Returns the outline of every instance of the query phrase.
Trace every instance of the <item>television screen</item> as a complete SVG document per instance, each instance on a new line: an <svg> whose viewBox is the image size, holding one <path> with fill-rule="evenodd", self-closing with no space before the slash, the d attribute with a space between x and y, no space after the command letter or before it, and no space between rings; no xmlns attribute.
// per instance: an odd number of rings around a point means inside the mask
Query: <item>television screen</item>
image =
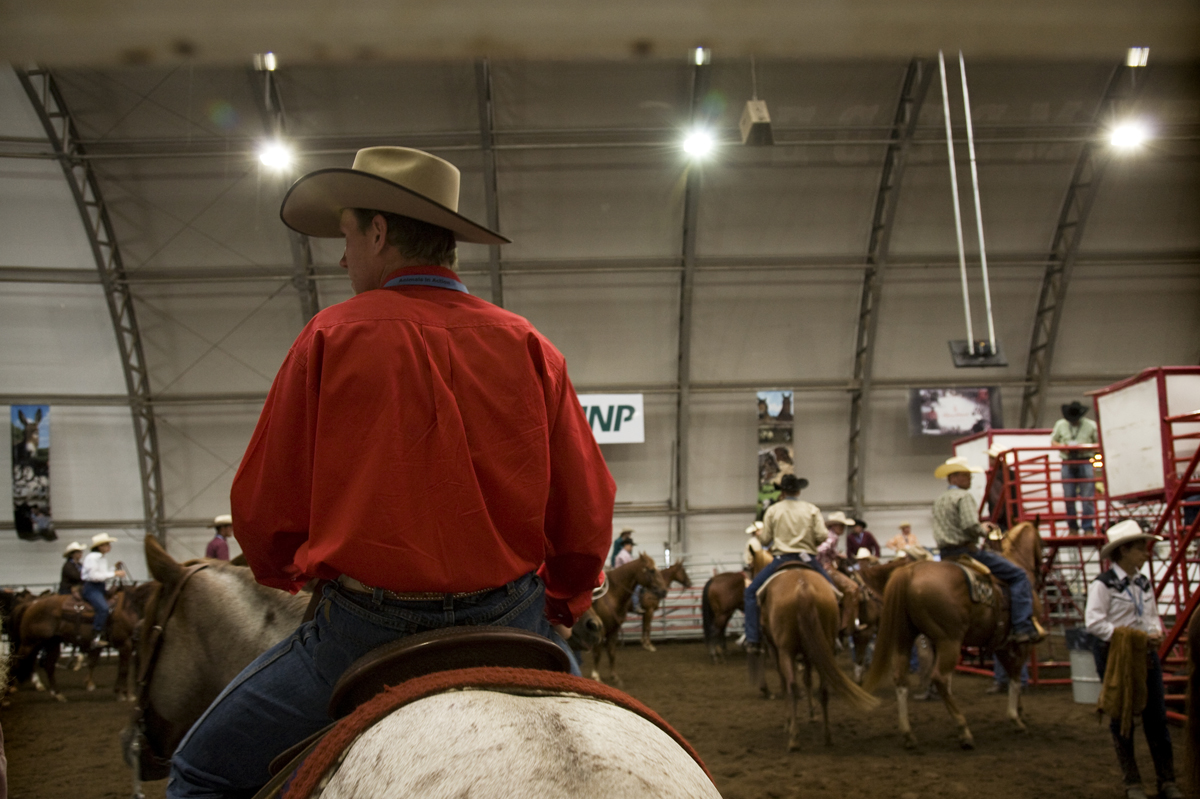
<svg viewBox="0 0 1200 799"><path fill-rule="evenodd" d="M910 390L910 431L912 435L944 435L963 436L1003 427L999 387L983 387L978 388L934 388Z"/></svg>

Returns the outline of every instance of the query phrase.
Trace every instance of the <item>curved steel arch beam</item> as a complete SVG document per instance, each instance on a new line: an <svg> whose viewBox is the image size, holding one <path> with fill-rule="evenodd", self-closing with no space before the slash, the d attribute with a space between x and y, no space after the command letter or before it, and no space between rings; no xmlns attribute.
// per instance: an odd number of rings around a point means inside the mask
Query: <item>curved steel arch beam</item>
<svg viewBox="0 0 1200 799"><path fill-rule="evenodd" d="M891 237L908 150L914 136L919 113L933 76L932 61L915 57L908 65L895 115L875 201L857 322L853 380L856 388L852 391L847 479L847 503L860 515L864 504L865 443L868 430L868 408L872 387L873 362L883 277L888 263Z"/></svg>
<svg viewBox="0 0 1200 799"><path fill-rule="evenodd" d="M1022 428L1036 427L1041 418L1068 286L1087 222L1104 173L1111 158L1111 148L1098 137L1102 127L1110 118L1118 103L1134 99L1138 88L1132 80L1124 80L1129 68L1123 62L1114 69L1092 120L1093 136L1084 143L1063 202L1047 260L1034 321L1026 368L1026 386L1023 393L1020 424Z"/></svg>
<svg viewBox="0 0 1200 799"><path fill-rule="evenodd" d="M125 271L115 232L98 182L89 161L81 157L84 153L74 121L49 70L35 67L15 71L35 110L57 155L78 210L90 244L109 310L121 358L135 433L146 532L163 540L165 527L160 455L146 363L132 296L125 279Z"/></svg>

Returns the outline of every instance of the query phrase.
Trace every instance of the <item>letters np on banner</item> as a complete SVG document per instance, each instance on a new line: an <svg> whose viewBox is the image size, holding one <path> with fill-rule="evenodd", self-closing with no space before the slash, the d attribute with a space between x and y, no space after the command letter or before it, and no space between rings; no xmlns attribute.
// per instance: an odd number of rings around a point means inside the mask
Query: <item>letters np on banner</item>
<svg viewBox="0 0 1200 799"><path fill-rule="evenodd" d="M50 407L46 405L15 405L10 407L10 416L12 440L12 491L15 527L19 537L25 540L56 540L57 536L52 523L49 496L49 456L50 440L49 421Z"/></svg>
<svg viewBox="0 0 1200 799"><path fill-rule="evenodd" d="M601 444L614 443L641 443L645 441L643 398L643 394L585 394L578 396L586 417L597 442Z"/></svg>

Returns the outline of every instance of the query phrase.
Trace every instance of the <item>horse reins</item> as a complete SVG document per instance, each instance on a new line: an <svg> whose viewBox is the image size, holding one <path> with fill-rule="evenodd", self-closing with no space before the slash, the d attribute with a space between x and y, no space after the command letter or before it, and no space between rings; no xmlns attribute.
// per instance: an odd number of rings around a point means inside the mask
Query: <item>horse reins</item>
<svg viewBox="0 0 1200 799"><path fill-rule="evenodd" d="M134 712L134 721L137 732L137 744L135 768L140 776L141 770L141 758L146 757L155 768L169 768L170 756L163 758L150 748L141 746L142 741L149 742L146 732L146 714L149 707L149 690L150 678L162 648L165 627L174 610L185 585L194 575L209 567L208 563L199 563L185 568L165 603L156 602L153 617L161 620L149 626L148 633L141 643L146 649L139 668L137 686L138 692ZM153 619L147 617L148 622Z"/></svg>

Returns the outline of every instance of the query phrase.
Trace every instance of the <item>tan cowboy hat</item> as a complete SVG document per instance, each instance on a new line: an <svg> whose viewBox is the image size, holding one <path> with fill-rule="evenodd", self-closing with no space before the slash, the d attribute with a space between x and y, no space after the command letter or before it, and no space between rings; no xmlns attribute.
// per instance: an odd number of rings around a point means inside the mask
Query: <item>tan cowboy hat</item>
<svg viewBox="0 0 1200 799"><path fill-rule="evenodd" d="M757 521L745 528L745 532L747 535L751 535L763 529L764 525L762 521Z"/></svg>
<svg viewBox="0 0 1200 799"><path fill-rule="evenodd" d="M117 542L117 539L106 533L101 533L91 537L91 548L105 544L112 544Z"/></svg>
<svg viewBox="0 0 1200 799"><path fill-rule="evenodd" d="M901 521L898 526L899 528L903 528L907 527L910 528L912 527L912 523L909 521Z"/></svg>
<svg viewBox="0 0 1200 799"><path fill-rule="evenodd" d="M1139 540L1163 541L1162 537L1147 533L1143 529L1135 520L1126 519L1111 526L1107 532L1108 541L1101 550L1100 559L1107 559L1112 551L1119 546Z"/></svg>
<svg viewBox="0 0 1200 799"><path fill-rule="evenodd" d="M422 151L403 147L372 147L358 150L352 168L329 168L314 171L298 179L289 190L281 206L280 215L285 225L305 235L327 238L339 238L343 235L340 229L341 212L347 208L361 208L383 211L408 217L450 230L458 241L496 245L510 243L509 239L477 224L458 214L460 171L447 161Z"/></svg>
<svg viewBox="0 0 1200 799"><path fill-rule="evenodd" d="M854 523L854 520L845 516L843 512L839 511L830 513L826 519L826 525L833 524L841 524L848 527L852 527Z"/></svg>
<svg viewBox="0 0 1200 799"><path fill-rule="evenodd" d="M232 516L229 514L223 514L215 517L211 526L214 528L219 528L223 526L232 526L233 522Z"/></svg>
<svg viewBox="0 0 1200 799"><path fill-rule="evenodd" d="M999 458L1002 453L1006 450L998 445L994 445L987 450L987 455L991 458Z"/></svg>
<svg viewBox="0 0 1200 799"><path fill-rule="evenodd" d="M984 470L978 467L970 466L965 457L952 457L937 468L934 473L935 478L942 479L954 473L963 472L978 473L982 473Z"/></svg>
<svg viewBox="0 0 1200 799"><path fill-rule="evenodd" d="M872 558L874 557L873 553L865 547L860 547L855 554L855 559L860 560Z"/></svg>
<svg viewBox="0 0 1200 799"><path fill-rule="evenodd" d="M63 554L64 557L68 556L72 553L78 551L84 551L85 548L78 542L72 542L64 549Z"/></svg>

